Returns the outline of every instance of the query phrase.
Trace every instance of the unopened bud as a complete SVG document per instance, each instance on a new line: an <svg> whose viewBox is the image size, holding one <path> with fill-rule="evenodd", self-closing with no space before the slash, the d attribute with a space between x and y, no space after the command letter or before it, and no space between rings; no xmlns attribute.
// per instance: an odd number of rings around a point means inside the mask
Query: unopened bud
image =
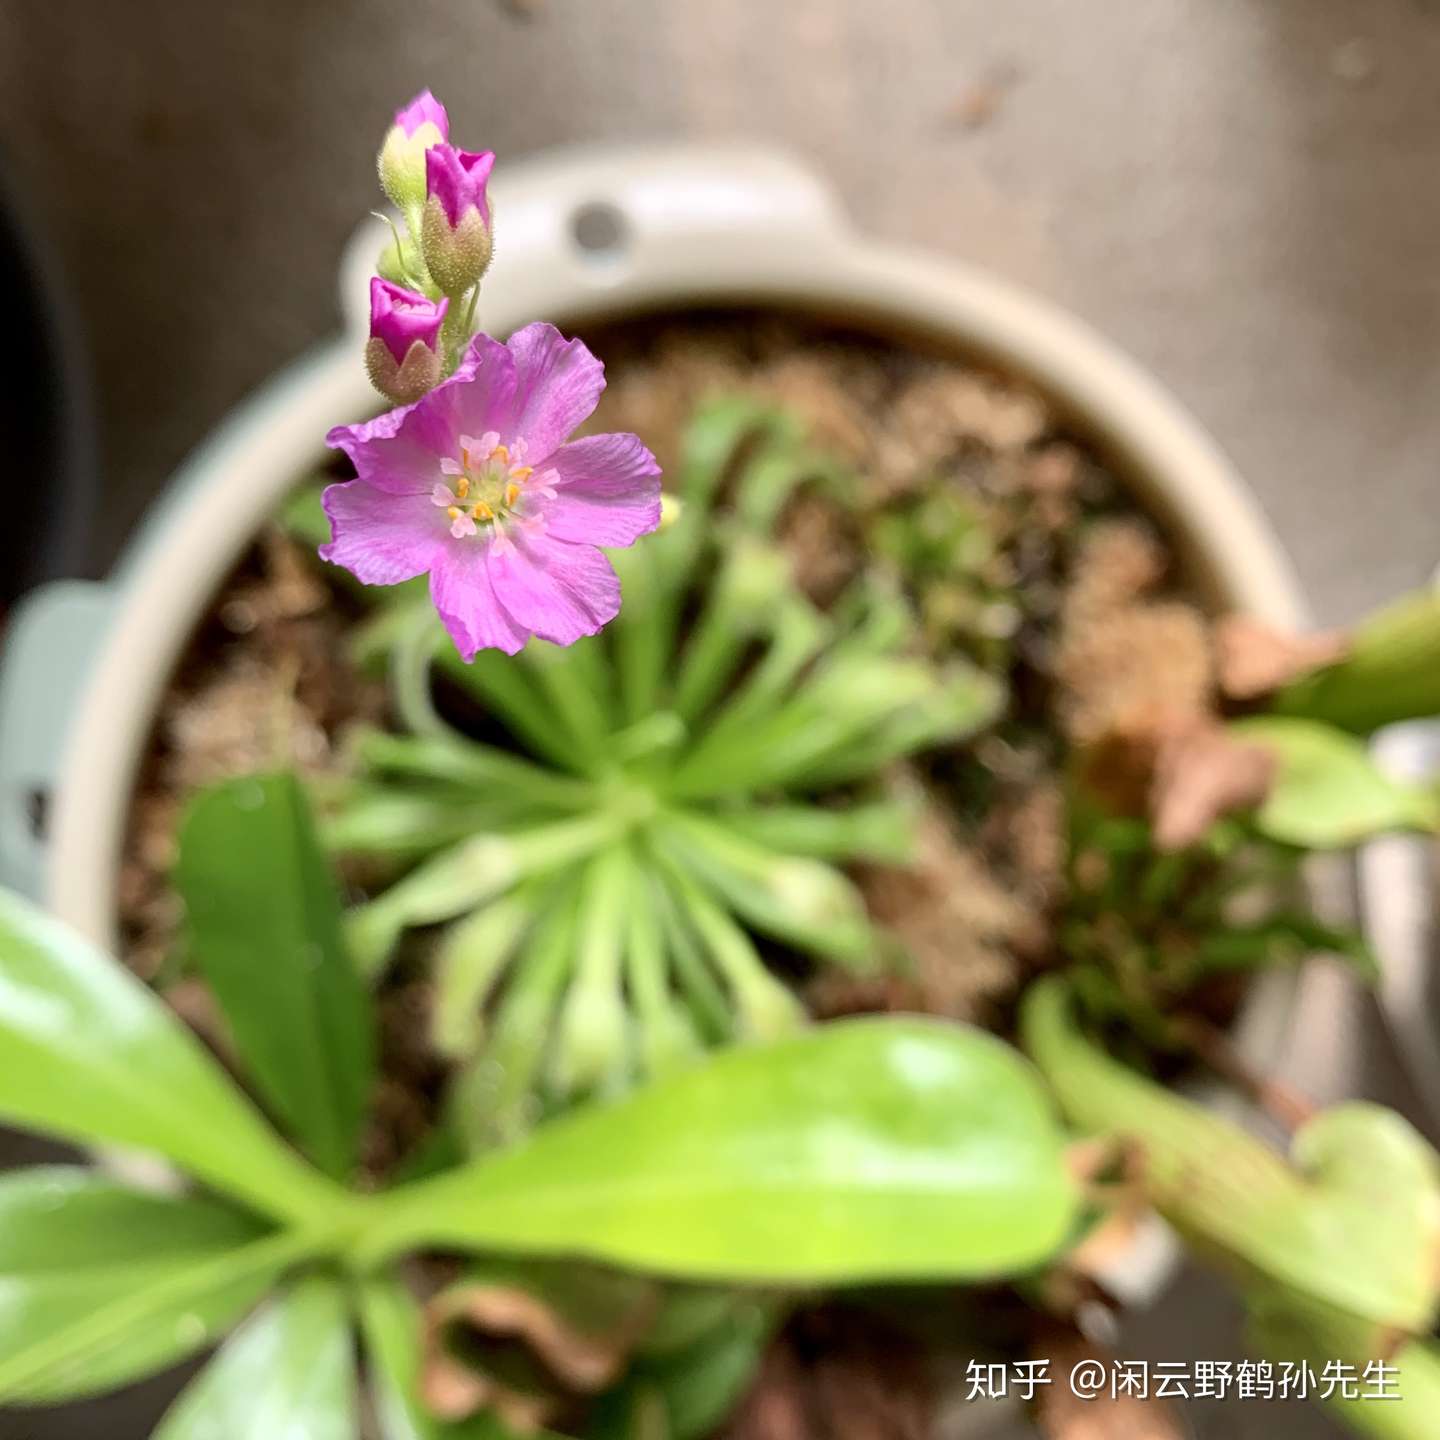
<svg viewBox="0 0 1440 1440"><path fill-rule="evenodd" d="M436 301L377 277L372 277L370 334L365 353L367 370L376 389L398 405L414 403L441 379L440 335L449 305L448 298Z"/></svg>
<svg viewBox="0 0 1440 1440"><path fill-rule="evenodd" d="M423 204L426 192L426 153L430 147L447 141L449 133L448 115L444 107L427 88L396 113L394 124L387 133L378 156L378 168L381 185L388 198L403 211L410 212Z"/></svg>
<svg viewBox="0 0 1440 1440"><path fill-rule="evenodd" d="M491 214L486 187L495 161L494 152L465 152L446 145L435 145L426 154L426 196L421 227L421 243L424 260L435 283L446 295L460 296L479 280L489 263L492 252Z"/></svg>

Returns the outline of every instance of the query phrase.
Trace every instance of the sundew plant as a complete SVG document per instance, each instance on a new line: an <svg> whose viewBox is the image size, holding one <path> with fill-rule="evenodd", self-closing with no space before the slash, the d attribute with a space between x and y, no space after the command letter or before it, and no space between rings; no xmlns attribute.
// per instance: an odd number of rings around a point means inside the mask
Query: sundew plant
<svg viewBox="0 0 1440 1440"><path fill-rule="evenodd" d="M432 658L439 640L424 598L398 598L370 623L363 648L389 638L396 703L415 733L358 735L356 780L330 795L322 833L336 852L417 865L349 916L350 945L365 970L377 974L407 929L446 925L435 959L437 1048L461 1062L456 1122L478 1143L515 1132L545 1104L666 1072L708 1044L779 1037L804 1022L799 1001L765 964L765 944L863 973L906 963L897 942L873 925L841 861L905 861L913 844L910 806L886 792L885 768L915 752L960 741L993 718L1001 699L997 682L961 658L940 666L922 657L910 607L895 589L864 577L824 613L801 592L771 531L788 495L805 483L844 491L852 477L805 446L788 417L746 400L713 404L694 425L676 486L678 519L619 560L628 602L605 634L565 648L533 643L515 660L483 654L467 665L440 644L439 673L503 721L528 754L477 741L449 726L431 702Z"/></svg>
<svg viewBox="0 0 1440 1440"><path fill-rule="evenodd" d="M1430 590L1404 600L1325 649L1249 633L1268 678L1199 715L1154 714L1065 755L1063 874L1050 949L1029 955L997 1031L910 1014L815 1022L796 980L813 970L904 975L913 957L867 910L854 866L910 864L918 833L913 774L1007 724L1006 640L966 634L967 616L1010 599L980 507L926 497L867 522L873 553L830 605L799 586L778 523L797 494L856 509L859 480L778 404L722 397L700 408L667 489L641 437L575 433L595 411L604 371L585 344L541 323L496 340L476 329L494 229L487 187L496 157L451 146L447 112L427 91L398 113L378 160L394 226L373 282L366 368L392 410L330 433L356 473L292 505L283 519L362 601L352 658L385 676L395 727L352 734L341 773L243 775L189 797L172 880L185 909L184 961L213 1008L207 1046L149 986L24 900L0 894L0 1121L96 1149L104 1159L0 1174L0 1405L45 1406L117 1388L214 1348L154 1431L163 1440L288 1436L398 1440L704 1440L736 1411L790 1313L820 1293L878 1286L959 1306L1006 1283L1040 1335L1099 1346L1114 1302L1096 1262L1147 1206L1238 1289L1264 1363L1382 1373L1401 1403L1367 1404L1333 1385L1325 1398L1362 1435L1429 1440L1440 1405L1440 1161L1396 1113L1358 1102L1319 1112L1242 1070L1203 1005L1237 978L1329 949L1374 972L1361 941L1316 919L1299 878L1307 857L1386 833L1440 830L1440 788L1389 779L1366 748L1380 725L1440 713L1440 603ZM401 966L423 975L443 1090L433 1141L389 1167L366 1157L382 1088L386 985ZM1181 1058L1240 1080L1291 1132L1284 1153L1162 1083ZM1041 1396L1036 1418L1052 1437L1071 1434ZM1013 1326L985 1343L1024 1353Z"/></svg>

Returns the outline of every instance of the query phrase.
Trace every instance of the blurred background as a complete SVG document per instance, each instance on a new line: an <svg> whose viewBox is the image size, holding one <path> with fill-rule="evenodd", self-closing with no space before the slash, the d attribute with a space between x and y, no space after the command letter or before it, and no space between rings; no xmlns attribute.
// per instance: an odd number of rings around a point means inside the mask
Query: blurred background
<svg viewBox="0 0 1440 1440"><path fill-rule="evenodd" d="M1440 555L1440 0L913 0L436 0L259 0L214 7L183 0L12 0L0 9L0 177L8 226L38 242L41 265L10 255L7 314L44 343L8 353L59 366L68 382L46 428L22 384L9 386L14 425L29 432L7 482L16 505L65 529L78 547L45 563L101 572L177 463L252 386L337 328L335 265L344 239L377 198L370 158L395 106L426 85L447 101L456 134L509 162L558 143L656 138L755 139L783 144L829 176L865 230L978 263L1072 308L1154 370L1227 448L1271 515L1321 619L1339 623L1426 576ZM1231 1315L1217 1288L1196 1280L1172 1297L1135 1349L1158 1358L1232 1353ZM1205 1436L1329 1435L1319 1413L1251 1404L1196 1418ZM1362 1026L1333 1090L1397 1098L1385 1043ZM57 476L98 476L92 499L78 499Z"/></svg>
<svg viewBox="0 0 1440 1440"><path fill-rule="evenodd" d="M97 381L104 476L92 565L105 562L178 460L254 384L336 326L334 264L345 235L376 199L369 156L395 105L426 84L447 100L458 134L511 160L561 142L658 137L753 138L783 143L830 174L867 230L979 262L1072 307L1156 370L1228 448L1275 520L1322 617L1339 621L1421 578L1440 554L1435 462L1440 436L1440 5L1433 0L1007 0L813 0L677 2L673 0L252 0L247 5L197 6L188 0L15 0L0 8L0 149L23 207L54 244Z"/></svg>

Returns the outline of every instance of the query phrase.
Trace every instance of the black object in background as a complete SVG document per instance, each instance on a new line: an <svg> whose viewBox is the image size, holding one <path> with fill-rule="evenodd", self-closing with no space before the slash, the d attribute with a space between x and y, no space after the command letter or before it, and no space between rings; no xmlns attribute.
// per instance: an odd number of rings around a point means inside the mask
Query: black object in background
<svg viewBox="0 0 1440 1440"><path fill-rule="evenodd" d="M95 421L89 365L62 281L9 183L0 155L0 302L3 306L4 381L0 385L0 443L4 444L3 498L6 523L0 527L0 607L7 609L24 591L44 580L83 573L88 559L95 499L99 486Z"/></svg>

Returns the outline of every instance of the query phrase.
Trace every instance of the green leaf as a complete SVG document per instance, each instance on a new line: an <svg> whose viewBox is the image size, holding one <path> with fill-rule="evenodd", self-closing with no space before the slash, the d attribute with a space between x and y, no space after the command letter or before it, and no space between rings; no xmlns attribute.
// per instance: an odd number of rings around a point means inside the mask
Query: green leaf
<svg viewBox="0 0 1440 1440"><path fill-rule="evenodd" d="M240 1058L258 1090L303 1147L327 1172L342 1178L352 1170L375 1069L375 1023L370 996L343 940L340 899L318 840L304 793L293 774L231 780L202 794L192 803L181 832L176 884L185 903L195 959L228 1022Z"/></svg>
<svg viewBox="0 0 1440 1440"><path fill-rule="evenodd" d="M352 909L347 918L347 937L364 975L377 975L405 928L449 921L507 892L522 880L558 871L585 858L624 828L624 819L603 812L544 823L510 835L478 834L430 858L375 899Z"/></svg>
<svg viewBox="0 0 1440 1440"><path fill-rule="evenodd" d="M1364 735L1399 720L1440 716L1440 588L1431 585L1404 597L1366 619L1352 634L1347 657L1291 684L1274 698L1273 708L1277 713L1304 717Z"/></svg>
<svg viewBox="0 0 1440 1440"><path fill-rule="evenodd" d="M694 934L715 970L723 977L737 1019L736 1032L747 1039L771 1040L804 1026L807 1017L791 989L768 971L750 935L665 850L662 837L651 846L651 853L658 857L667 877L683 925ZM681 956L683 946L676 936L676 960Z"/></svg>
<svg viewBox="0 0 1440 1440"><path fill-rule="evenodd" d="M585 1440L630 1440L648 1433L644 1427L647 1416L663 1416L666 1428L658 1432L674 1440L698 1440L715 1432L751 1386L778 1318L776 1304L745 1293L692 1292L680 1298L680 1304L696 1301L714 1316L709 1324L680 1344L668 1344L653 1353L639 1355L622 1383L604 1397L585 1432ZM669 1328L669 1304L652 1327L657 1337L665 1337Z"/></svg>
<svg viewBox="0 0 1440 1440"><path fill-rule="evenodd" d="M133 1295L146 1295L188 1274L195 1266L239 1250L265 1234L261 1222L205 1198L163 1196L132 1190L76 1165L27 1169L0 1178L0 1374L21 1364L43 1344L55 1358L40 1374L0 1390L8 1401L51 1401L96 1392L158 1370L201 1346L238 1316L261 1292L266 1276L218 1288L192 1302L156 1305L144 1326L127 1325L87 1344L85 1326L92 1314Z"/></svg>
<svg viewBox="0 0 1440 1440"><path fill-rule="evenodd" d="M445 935L434 960L435 998L431 1027L433 1044L442 1055L455 1060L466 1060L480 1049L484 1032L483 1007L538 914L547 894L542 886L520 886L513 893L483 907L451 927Z"/></svg>
<svg viewBox="0 0 1440 1440"><path fill-rule="evenodd" d="M1228 924L1201 939L1195 959L1195 975L1299 963L1315 954L1329 954L1343 959L1368 982L1378 981L1380 972L1377 957L1359 934L1346 929L1328 926L1308 915L1284 913L1247 925Z"/></svg>
<svg viewBox="0 0 1440 1440"><path fill-rule="evenodd" d="M853 883L837 868L810 857L778 854L701 814L678 812L662 826L658 842L672 851L700 881L757 931L861 973L872 973L880 968L882 941L869 922L863 900Z"/></svg>
<svg viewBox="0 0 1440 1440"><path fill-rule="evenodd" d="M628 911L634 904L635 868L629 847L617 844L600 852L588 863L581 883L573 977L559 1011L549 1071L552 1086L563 1097L618 1088L624 1080L629 1058L630 1022L621 985Z"/></svg>
<svg viewBox="0 0 1440 1440"><path fill-rule="evenodd" d="M912 807L889 801L840 809L815 806L778 804L747 806L721 811L725 826L756 843L783 852L822 860L845 861L864 859L900 866L914 862L916 846L916 815Z"/></svg>
<svg viewBox="0 0 1440 1440"><path fill-rule="evenodd" d="M153 1233L166 1217L142 1212L147 1196L112 1200L98 1192L77 1202L74 1220L58 1219L56 1232L42 1247L39 1266L5 1279L3 1303L16 1305L0 1356L0 1401L45 1402L96 1392L168 1365L208 1343L256 1301L291 1266L323 1254L336 1243L333 1226L279 1231L246 1240L240 1231L229 1241L223 1221L181 1209L204 1202L170 1201L178 1245L174 1252L153 1241ZM129 1251L125 1229L117 1230L113 1262L105 1263L104 1242L92 1237L77 1244L95 1262L82 1273L66 1272L59 1254L71 1232L134 1216L145 1248ZM20 1234L37 1235L41 1226L32 1220ZM71 1198L61 1194L56 1211L64 1211ZM27 1198L22 1193L14 1203L23 1210Z"/></svg>
<svg viewBox="0 0 1440 1440"><path fill-rule="evenodd" d="M343 1292L336 1280L315 1276L301 1281L246 1322L180 1396L154 1432L154 1440L276 1440L303 1436L307 1440L352 1440L357 1433L356 1382L352 1335Z"/></svg>
<svg viewBox="0 0 1440 1440"><path fill-rule="evenodd" d="M1230 729L1241 738L1269 748L1278 756L1279 770L1269 795L1256 815L1256 826L1270 838L1309 849L1348 847L1384 831L1414 829L1435 830L1440 824L1440 801L1430 792L1392 780L1379 768L1362 741L1331 726L1302 718L1256 717L1234 722Z"/></svg>
<svg viewBox="0 0 1440 1440"><path fill-rule="evenodd" d="M379 1259L424 1245L583 1257L676 1276L785 1284L847 1283L881 1278L934 1280L1004 1275L1035 1266L1061 1245L1076 1211L1076 1195L1062 1159L1063 1139L1039 1080L1014 1051L980 1030L919 1020L863 1020L834 1023L772 1045L738 1046L610 1104L593 1104L546 1125L525 1144L381 1200L359 1258Z"/></svg>
<svg viewBox="0 0 1440 1440"><path fill-rule="evenodd" d="M83 1143L99 1141L157 1151L199 1178L279 1219L327 1217L350 1204L347 1195L288 1149L181 1022L137 978L64 927L12 895L0 893L0 1119Z"/></svg>
<svg viewBox="0 0 1440 1440"><path fill-rule="evenodd" d="M576 948L577 885L563 882L551 891L546 912L526 937L493 1018L487 1046L457 1076L452 1089L451 1116L468 1148L479 1151L515 1138L532 1127L540 1109L537 1090L558 1007Z"/></svg>
<svg viewBox="0 0 1440 1440"><path fill-rule="evenodd" d="M1337 1362L1353 1368L1348 1372L1358 1380L1359 1397L1345 1398L1339 1385L1325 1402L1331 1412L1343 1418L1354 1432L1380 1440L1433 1440L1436 1416L1440 1414L1440 1346L1430 1340L1412 1340L1398 1345L1393 1334L1378 1333L1372 1324L1328 1307L1310 1305L1296 1306L1285 1297L1264 1293L1249 1297L1250 1322L1247 1328L1251 1345L1274 1362L1309 1365L1318 1377ZM1368 1370L1377 1361L1388 1366L1383 1385L1378 1370Z"/></svg>
<svg viewBox="0 0 1440 1440"><path fill-rule="evenodd" d="M1289 1162L1239 1127L1119 1065L1075 1028L1066 985L1053 979L1030 987L1022 1012L1023 1040L1070 1116L1083 1131L1127 1142L1141 1154L1148 1198L1177 1229L1200 1242L1207 1253L1225 1258L1248 1280L1259 1276L1298 1294L1386 1326L1419 1333L1434 1320L1440 1253L1440 1168L1434 1150L1399 1116L1378 1106L1353 1102L1322 1113L1296 1133Z"/></svg>

